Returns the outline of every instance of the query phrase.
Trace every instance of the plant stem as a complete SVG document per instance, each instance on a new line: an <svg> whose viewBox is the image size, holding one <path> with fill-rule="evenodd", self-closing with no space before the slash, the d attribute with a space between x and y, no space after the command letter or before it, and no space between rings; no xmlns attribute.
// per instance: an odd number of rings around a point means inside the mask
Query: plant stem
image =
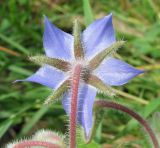
<svg viewBox="0 0 160 148"><path fill-rule="evenodd" d="M154 133L146 121L139 115L130 109L124 106L117 103L105 101L103 100L99 100L95 101L95 107L98 107L103 108L101 107L107 108L111 108L122 111L128 114L137 120L145 129L149 135L153 143L154 147L155 148L159 148L158 140L157 140L155 135Z"/></svg>
<svg viewBox="0 0 160 148"><path fill-rule="evenodd" d="M55 144L48 142L40 141L26 140L28 141L23 141L15 145L13 148L23 148L35 146L39 146L49 148L62 148L56 144Z"/></svg>
<svg viewBox="0 0 160 148"><path fill-rule="evenodd" d="M80 81L81 71L82 68L80 64L79 64L77 65L76 65L74 69L72 78L71 91L72 91L71 94L71 98L70 117L69 130L70 128L69 133L69 147L71 148L75 148L76 146L76 131L77 115L77 106L78 102L77 104L78 98L78 90Z"/></svg>

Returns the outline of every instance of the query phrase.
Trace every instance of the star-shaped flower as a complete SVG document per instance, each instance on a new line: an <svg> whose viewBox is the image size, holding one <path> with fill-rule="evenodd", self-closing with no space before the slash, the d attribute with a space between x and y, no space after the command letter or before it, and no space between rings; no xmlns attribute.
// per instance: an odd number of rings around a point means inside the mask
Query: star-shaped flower
<svg viewBox="0 0 160 148"><path fill-rule="evenodd" d="M134 77L144 72L134 68L128 64L118 59L111 57L115 50L117 48L123 45L124 41L116 41L113 27L112 22L112 14L109 15L95 21L91 24L81 33L77 21L75 21L73 32L73 36L59 29L55 26L45 17L45 28L43 38L43 43L45 51L46 56L35 56L30 58L32 61L43 66L34 74L23 81L29 81L39 83L48 87L54 89L53 94L48 98L46 102L50 102L50 100L55 99L62 97L62 103L65 110L69 115L70 111L71 99L71 94L70 87L72 79L72 74L75 67L78 63L82 66L81 81L79 88L78 100L78 104L77 119L79 123L84 129L86 137L90 136L90 132L92 127L92 112L93 106L97 91L98 90L105 92L110 92L110 86L118 86L122 85L126 83Z"/></svg>

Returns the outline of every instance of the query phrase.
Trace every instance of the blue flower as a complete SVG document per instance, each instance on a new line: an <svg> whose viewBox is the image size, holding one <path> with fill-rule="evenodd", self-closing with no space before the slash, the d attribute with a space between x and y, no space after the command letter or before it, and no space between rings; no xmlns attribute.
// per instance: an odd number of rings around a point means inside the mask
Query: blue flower
<svg viewBox="0 0 160 148"><path fill-rule="evenodd" d="M92 127L92 112L94 101L96 96L97 90L106 91L109 89L109 86L118 86L122 85L126 83L134 77L144 72L134 68L128 64L118 59L113 58L112 55L115 47L119 47L123 42L123 41L116 42L115 35L112 23L112 14L109 15L95 21L86 28L80 35L80 43L77 54L75 54L75 43L76 39L72 35L65 32L59 29L55 26L45 17L45 28L43 38L43 44L45 51L46 57L42 57L38 56L35 59L33 56L32 60L38 63L39 62L42 66L36 73L26 79L21 81L29 81L39 83L55 90L53 94L57 97L62 96L62 103L65 110L69 115L70 111L70 107L71 95L69 86L71 84L65 82L71 81L70 77L72 70L75 65L79 63L83 65L83 69L82 80L79 87L77 119L79 124L84 128L85 134L88 138Z"/></svg>

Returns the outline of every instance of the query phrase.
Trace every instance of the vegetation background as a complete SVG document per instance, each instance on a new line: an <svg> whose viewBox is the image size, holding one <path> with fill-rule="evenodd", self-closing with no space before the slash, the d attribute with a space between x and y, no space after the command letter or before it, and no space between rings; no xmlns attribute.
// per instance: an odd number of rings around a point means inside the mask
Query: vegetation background
<svg viewBox="0 0 160 148"><path fill-rule="evenodd" d="M12 140L31 135L37 130L43 128L47 128L64 133L66 133L67 117L60 103L53 104L47 107L43 105L44 99L50 94L51 90L43 86L32 83L22 83L12 84L17 79L23 79L35 72L38 67L28 61L28 56L44 53L42 44L43 26L43 16L44 14L57 26L67 32L72 33L73 18L77 18L81 22L83 29L87 25L94 19L102 17L112 12L113 14L113 23L115 27L117 39L122 39L127 41L126 45L118 51L118 57L138 68L146 70L146 73L136 78L124 86L116 88L117 92L116 98L109 98L101 94L98 96L121 103L133 109L146 118L160 139L160 52L160 0L121 0L117 1L109 0L100 0L98 1L90 0L92 11L88 4L88 0L35 0L31 1L27 0L1 0L0 3L0 147ZM98 129L93 142L89 145L81 146L88 148L96 148L102 146L106 148L142 148L150 148L151 146L148 137L139 124L128 116L119 112L111 110L105 110L104 118Z"/></svg>

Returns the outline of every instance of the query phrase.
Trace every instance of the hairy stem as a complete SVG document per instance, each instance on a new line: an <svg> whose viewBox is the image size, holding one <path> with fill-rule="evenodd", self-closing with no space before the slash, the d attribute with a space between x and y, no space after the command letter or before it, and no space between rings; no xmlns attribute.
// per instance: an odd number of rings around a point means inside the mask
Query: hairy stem
<svg viewBox="0 0 160 148"><path fill-rule="evenodd" d="M46 142L42 141L44 142L40 141L26 140L28 141L23 141L15 145L13 148L25 148L35 146L39 146L49 148L61 148L59 145L48 142Z"/></svg>
<svg viewBox="0 0 160 148"><path fill-rule="evenodd" d="M107 108L111 108L122 111L128 114L137 120L145 129L149 135L153 143L154 147L155 148L159 148L158 140L157 140L155 135L154 133L146 121L139 115L130 109L124 106L117 103L105 101L103 100L99 100L95 101L95 107L98 107L103 108L101 107Z"/></svg>
<svg viewBox="0 0 160 148"><path fill-rule="evenodd" d="M76 146L76 131L77 115L77 109L78 95L78 91L80 79L81 73L82 68L80 64L76 65L76 66L73 72L71 88L72 93L71 98L70 118L69 129L70 127L69 136L69 147L71 148L75 148Z"/></svg>

